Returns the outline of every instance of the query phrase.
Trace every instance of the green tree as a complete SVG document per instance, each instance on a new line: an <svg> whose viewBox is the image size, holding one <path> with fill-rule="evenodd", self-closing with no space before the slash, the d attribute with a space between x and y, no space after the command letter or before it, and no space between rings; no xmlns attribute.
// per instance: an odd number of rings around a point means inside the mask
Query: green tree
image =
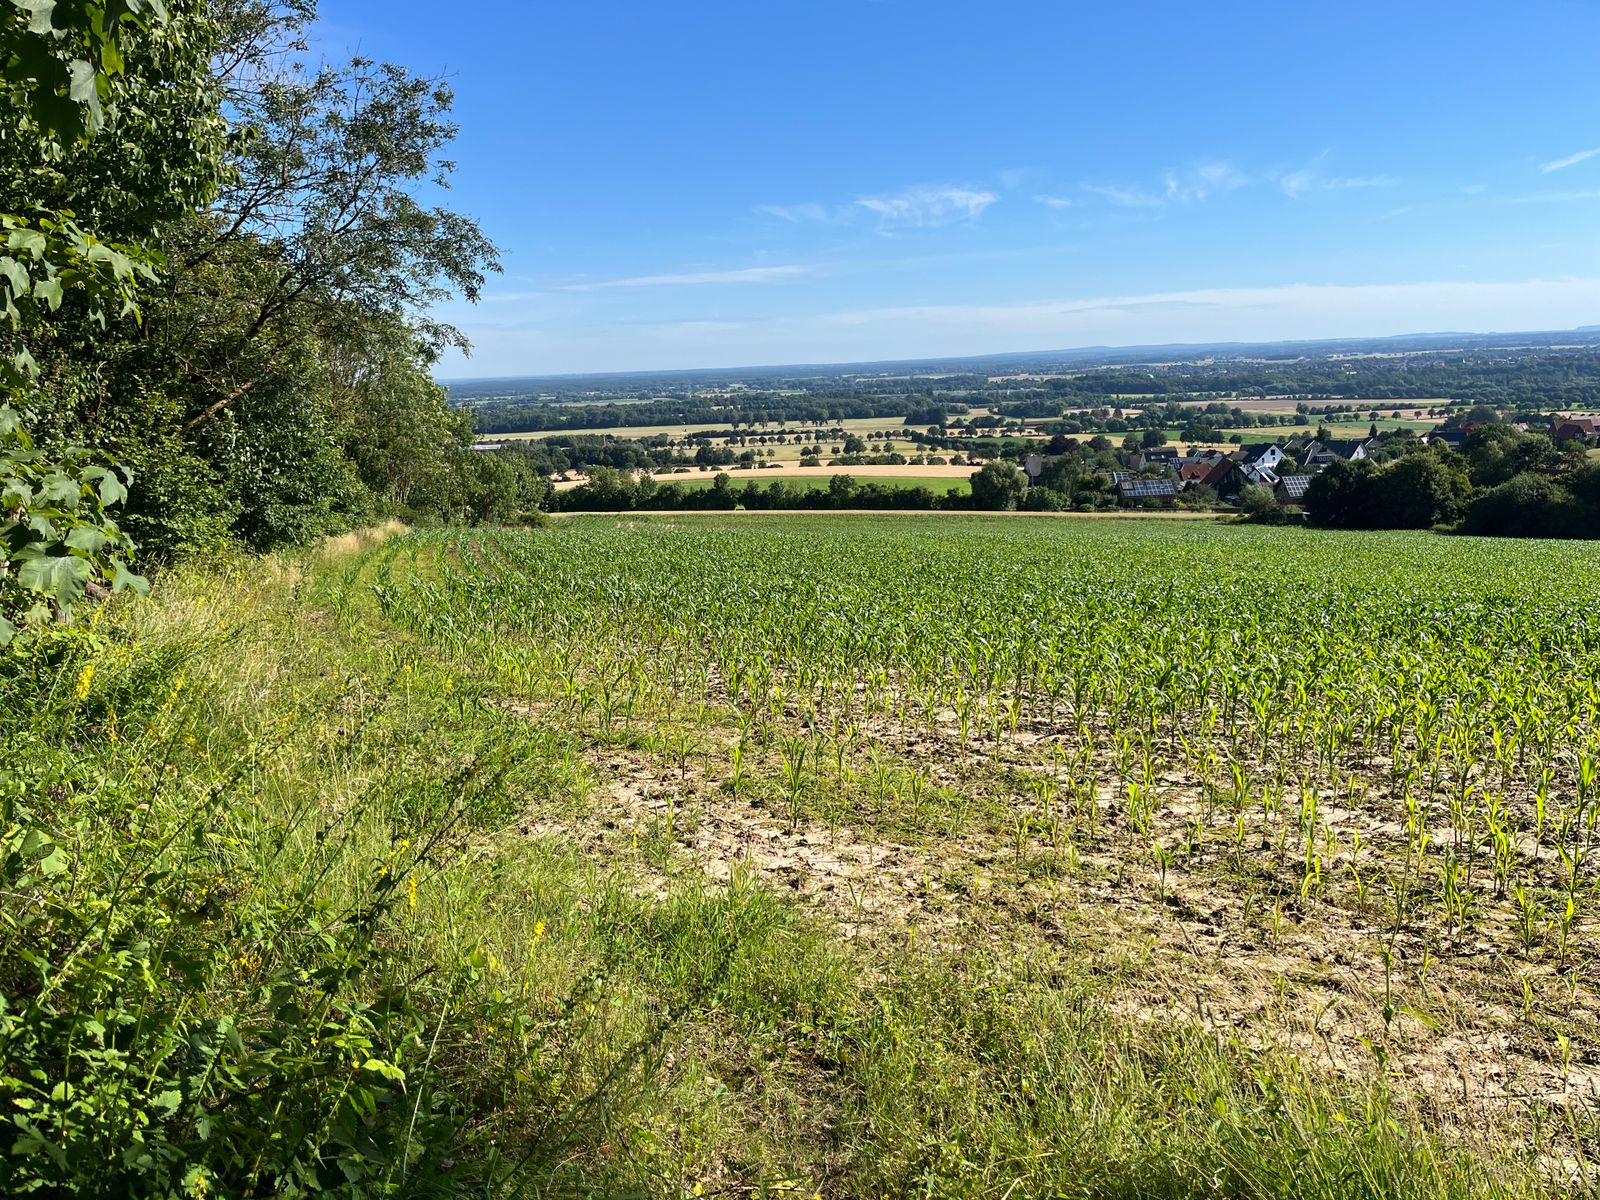
<svg viewBox="0 0 1600 1200"><path fill-rule="evenodd" d="M977 508L996 511L1015 509L1028 489L1026 475L1014 464L1002 461L992 461L970 476L973 505Z"/></svg>
<svg viewBox="0 0 1600 1200"><path fill-rule="evenodd" d="M1507 425L1483 425L1471 430L1461 451L1466 458L1471 479L1474 485L1483 488L1495 487L1520 474L1555 469L1562 463L1562 457L1550 439L1542 434L1525 433Z"/></svg>
<svg viewBox="0 0 1600 1200"><path fill-rule="evenodd" d="M1253 521L1269 521L1276 518L1281 512L1281 507L1271 489L1261 483L1248 483L1241 490L1238 503L1241 514Z"/></svg>
<svg viewBox="0 0 1600 1200"><path fill-rule="evenodd" d="M1378 467L1372 461L1365 460L1336 460L1310 482L1304 498L1308 516L1314 524L1335 528L1362 529L1378 527L1381 521L1375 488L1371 484Z"/></svg>
<svg viewBox="0 0 1600 1200"><path fill-rule="evenodd" d="M75 325L104 333L113 317L137 317L138 286L154 280L153 257L141 243L157 222L209 197L222 171L222 130L214 91L205 85L216 30L199 0L179 0L167 8L137 0L80 0L73 4L12 3L0 11L0 59L8 120L0 123L0 185L9 199L0 222L0 390L0 642L13 642L19 622L37 632L48 618L64 617L92 584L108 579L113 590L144 583L128 569L133 543L106 511L123 500L126 477L91 452L58 445L52 457L24 429L24 412L51 411L54 399L42 388L39 359Z"/></svg>
<svg viewBox="0 0 1600 1200"><path fill-rule="evenodd" d="M144 329L105 340L86 328L60 340L48 369L67 403L58 405L55 436L106 448L136 470L127 523L137 537L170 554L203 548L215 533L197 514L220 514L223 531L257 549L305 540L387 512L424 515L419 506L463 500L487 466L463 455L469 430L428 375L441 348L466 345L459 331L429 315L447 293L476 297L486 273L499 268L492 247L469 219L415 197L449 183L443 149L454 135L447 87L365 59L309 70L293 50L314 9L298 0L230 0L212 6L211 98L224 100L236 126L225 183L214 202L171 211L155 233L166 262L160 283L147 289Z"/></svg>
<svg viewBox="0 0 1600 1200"><path fill-rule="evenodd" d="M1491 536L1595 536L1595 529L1582 529L1584 512L1569 490L1556 480L1540 475L1526 473L1517 475L1478 497L1467 510L1462 529L1468 533Z"/></svg>
<svg viewBox="0 0 1600 1200"><path fill-rule="evenodd" d="M1436 454L1420 453L1405 456L1387 466L1376 476L1379 492L1377 503L1386 516L1385 525L1391 528L1424 528L1457 522L1464 511L1472 490L1470 481L1464 472Z"/></svg>

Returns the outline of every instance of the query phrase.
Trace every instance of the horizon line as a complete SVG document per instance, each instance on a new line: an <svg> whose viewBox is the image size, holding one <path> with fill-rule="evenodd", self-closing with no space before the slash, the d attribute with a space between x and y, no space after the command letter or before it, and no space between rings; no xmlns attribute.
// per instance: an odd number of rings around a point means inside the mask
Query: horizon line
<svg viewBox="0 0 1600 1200"><path fill-rule="evenodd" d="M974 363L989 360L1019 359L1052 355L1092 355L1098 353L1162 352L1247 347L1329 346L1368 342L1392 342L1446 338L1513 338L1575 333L1600 337L1600 324L1559 329L1415 332L1326 338L1157 343L1101 344L1071 347L994 352L951 356L802 363L779 363L605 371L572 371L537 374L433 377L435 384L444 385L505 381L558 380L721 373L835 370L916 365Z"/></svg>

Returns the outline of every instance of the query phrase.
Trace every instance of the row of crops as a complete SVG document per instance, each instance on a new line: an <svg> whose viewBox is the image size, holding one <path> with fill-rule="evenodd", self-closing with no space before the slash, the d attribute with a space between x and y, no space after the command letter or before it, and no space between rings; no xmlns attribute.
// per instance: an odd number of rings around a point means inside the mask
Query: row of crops
<svg viewBox="0 0 1600 1200"><path fill-rule="evenodd" d="M553 696L596 729L689 714L730 728L721 772L737 780L754 747L777 747L797 815L811 794L865 787L852 762L898 756L896 794L924 803L934 784L1007 789L1013 839L1044 852L1099 847L1163 884L1170 866L1259 860L1258 883L1274 913L1336 911L1386 959L1416 966L1456 952L1488 958L1512 995L1560 1013L1584 1004L1596 979L1600 873L1600 549L1571 543L1500 543L1419 535L1350 535L1152 522L1048 522L976 518L746 517L632 521L585 517L528 532L417 534L409 552L429 551L431 570L384 572L379 594L394 615L497 663L528 697Z"/></svg>

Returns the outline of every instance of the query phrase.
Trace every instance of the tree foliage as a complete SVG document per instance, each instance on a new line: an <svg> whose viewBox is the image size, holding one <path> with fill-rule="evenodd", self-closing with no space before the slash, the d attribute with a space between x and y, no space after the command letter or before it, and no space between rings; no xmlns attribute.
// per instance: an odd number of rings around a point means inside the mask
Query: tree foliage
<svg viewBox="0 0 1600 1200"><path fill-rule="evenodd" d="M1336 461L1311 481L1304 501L1313 522L1330 528L1367 529L1457 527L1466 532L1490 535L1588 537L1600 536L1600 507L1589 492L1595 472L1585 461L1583 448L1561 450L1546 436L1495 423L1473 429L1459 454L1438 446L1408 445L1391 461Z"/></svg>
<svg viewBox="0 0 1600 1200"><path fill-rule="evenodd" d="M123 525L150 553L165 557L208 551L229 540L257 550L301 542L387 515L428 521L487 511L519 513L529 490L522 462L492 463L470 452L470 427L429 377L437 353L466 340L430 312L445 295L477 296L487 273L499 269L493 247L469 218L417 198L449 186L450 92L441 82L365 59L306 68L301 36L316 12L307 0L180 0L159 14L137 3L117 17L121 48L100 86L98 116L77 142L30 119L0 137L0 177L30 203L1 206L11 251L0 267L0 300L10 318L11 353L23 371L18 401L46 448L83 444L127 466L132 479ZM515 480L505 504L487 499L485 478L496 471ZM58 58L78 42L41 33ZM58 3L54 18L88 9ZM59 309L48 323L34 318L40 308Z"/></svg>
<svg viewBox="0 0 1600 1200"><path fill-rule="evenodd" d="M1018 506L1027 490L1027 479L1023 472L1012 463L997 461L986 464L971 476L972 500L974 506L981 509L1000 510L1011 510Z"/></svg>
<svg viewBox="0 0 1600 1200"><path fill-rule="evenodd" d="M113 590L147 591L147 582L128 567L134 546L108 512L127 497L123 479L113 468L81 450L70 450L54 461L37 449L14 409L0 403L0 648L10 646L20 630L34 632L69 613L91 585L99 582Z"/></svg>

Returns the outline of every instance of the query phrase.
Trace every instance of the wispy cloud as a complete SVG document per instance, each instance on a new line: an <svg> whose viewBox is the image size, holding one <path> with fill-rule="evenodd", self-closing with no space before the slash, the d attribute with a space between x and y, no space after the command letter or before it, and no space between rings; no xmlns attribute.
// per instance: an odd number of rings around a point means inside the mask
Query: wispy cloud
<svg viewBox="0 0 1600 1200"><path fill-rule="evenodd" d="M923 184L908 187L897 192L863 196L844 204L805 203L761 205L755 211L794 225L847 225L876 217L879 231L887 231L897 228L932 228L964 222L976 222L986 209L1000 200L999 193L971 186L946 184Z"/></svg>
<svg viewBox="0 0 1600 1200"><path fill-rule="evenodd" d="M755 267L736 269L644 275L561 285L557 290L572 292L588 292L617 289L714 285L777 283L815 274L815 268L799 265Z"/></svg>
<svg viewBox="0 0 1600 1200"><path fill-rule="evenodd" d="M1600 278L1563 278L1491 283L1463 281L1357 285L1298 284L1285 286L1222 288L1011 304L931 305L849 310L807 318L816 325L843 328L917 327L929 332L960 329L974 336L991 333L1045 347L1088 343L1129 344L1141 341L1197 341L1374 335L1447 329L1562 328L1587 315L1600 300Z"/></svg>
<svg viewBox="0 0 1600 1200"><path fill-rule="evenodd" d="M1248 176L1228 162L1213 162L1182 171L1168 171L1165 176L1165 197L1170 201L1181 203L1204 201L1212 195L1228 193L1244 186L1249 182Z"/></svg>
<svg viewBox="0 0 1600 1200"><path fill-rule="evenodd" d="M1461 193L1465 195L1479 195L1487 191L1487 185L1482 183L1473 183L1475 184L1465 185L1460 188Z"/></svg>
<svg viewBox="0 0 1600 1200"><path fill-rule="evenodd" d="M1001 198L994 192L953 185L918 185L893 194L863 197L857 200L856 204L879 218L881 226L914 227L937 227L962 221L973 222L979 219L984 211Z"/></svg>
<svg viewBox="0 0 1600 1200"><path fill-rule="evenodd" d="M1153 209L1169 204L1195 203L1242 188L1252 181L1250 175L1224 160L1182 169L1169 169L1163 174L1161 190L1157 191L1135 186L1082 183L1081 190L1120 207Z"/></svg>
<svg viewBox="0 0 1600 1200"><path fill-rule="evenodd" d="M836 212L819 203L803 203L788 205L762 205L757 207L757 211L791 223L799 224L810 223L825 223L836 219Z"/></svg>
<svg viewBox="0 0 1600 1200"><path fill-rule="evenodd" d="M1330 155L1325 150L1304 167L1292 172L1278 173L1272 177L1281 192L1291 198L1296 199L1314 191L1332 191L1391 187L1399 182L1396 178L1386 175L1356 176L1331 176L1323 173L1322 164Z"/></svg>
<svg viewBox="0 0 1600 1200"><path fill-rule="evenodd" d="M1565 157L1541 164L1540 171L1547 174L1574 166L1600 154L1600 147L1577 151Z"/></svg>
<svg viewBox="0 0 1600 1200"><path fill-rule="evenodd" d="M1032 198L1035 202L1048 208L1059 210L1073 207L1073 201L1069 198L1046 194L1035 194Z"/></svg>
<svg viewBox="0 0 1600 1200"><path fill-rule="evenodd" d="M1400 182L1396 177L1385 175L1374 176L1334 177L1322 181L1321 186L1327 190L1368 189L1373 188L1386 188L1395 186Z"/></svg>
<svg viewBox="0 0 1600 1200"><path fill-rule="evenodd" d="M1079 185L1083 191L1100 198L1120 207L1133 208L1159 208L1165 203L1162 197L1140 188L1084 183Z"/></svg>

